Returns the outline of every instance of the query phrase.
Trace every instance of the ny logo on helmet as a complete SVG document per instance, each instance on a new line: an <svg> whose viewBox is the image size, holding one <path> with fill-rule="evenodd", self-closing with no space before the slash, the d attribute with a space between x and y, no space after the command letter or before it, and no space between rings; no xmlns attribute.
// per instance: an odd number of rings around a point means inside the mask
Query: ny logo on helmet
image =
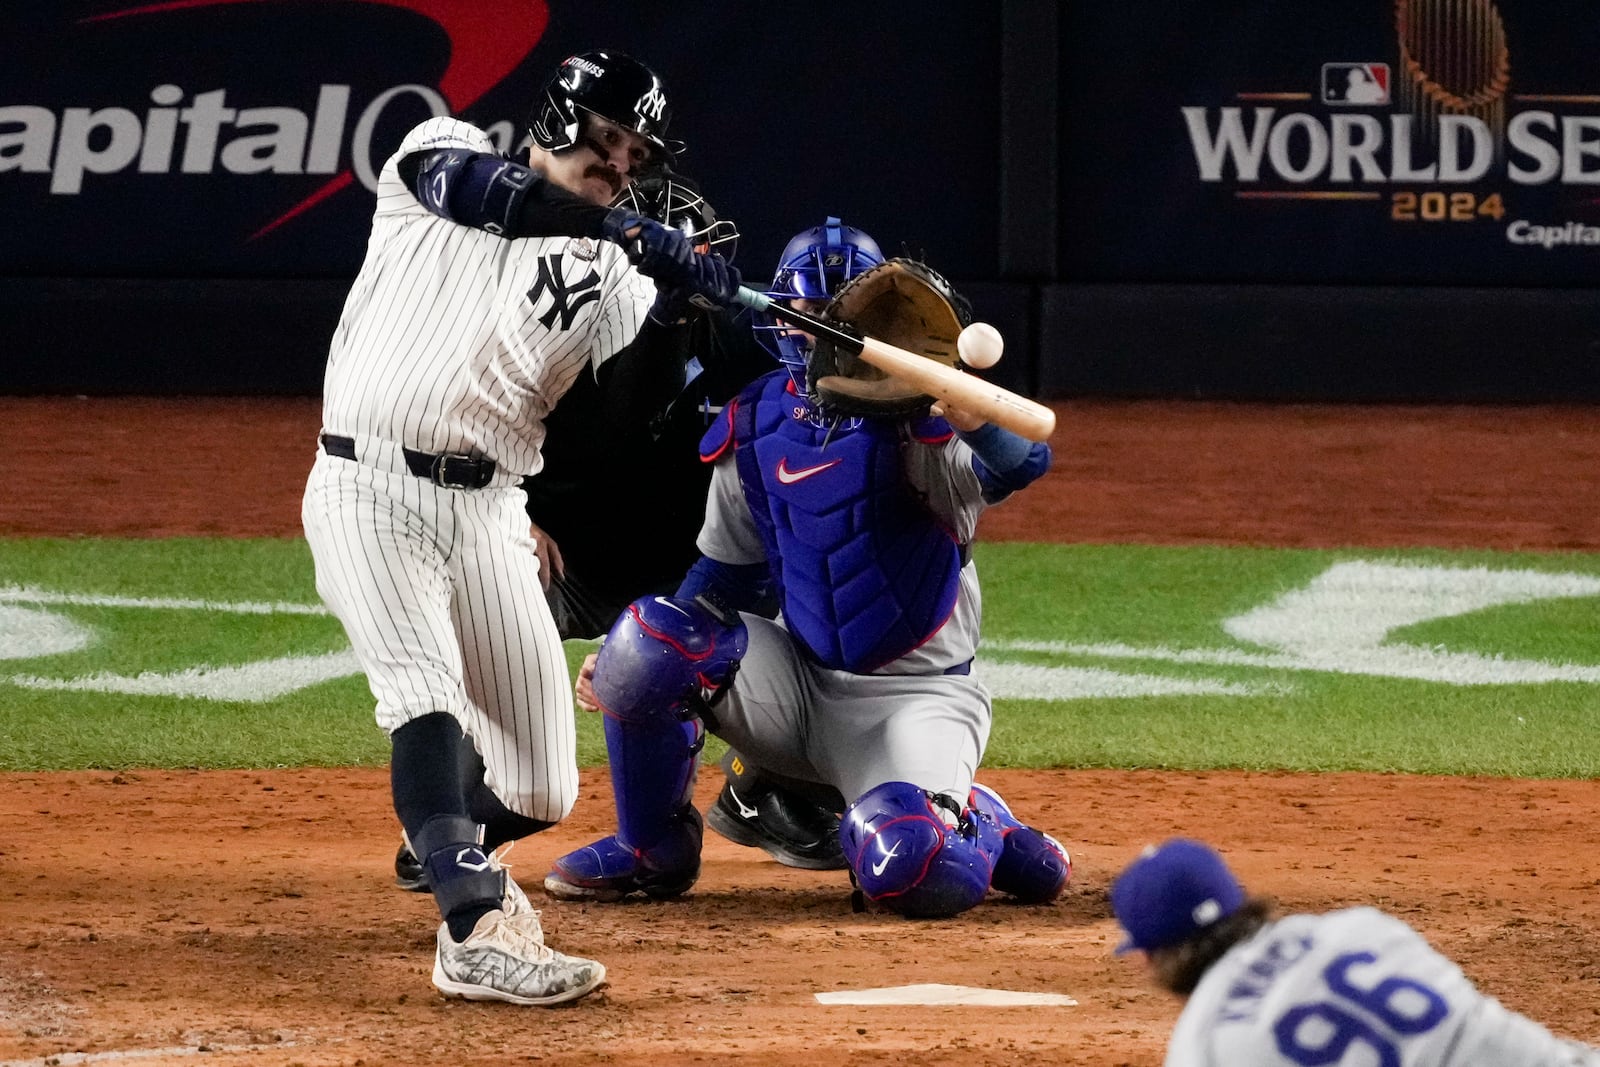
<svg viewBox="0 0 1600 1067"><path fill-rule="evenodd" d="M647 116L653 120L660 121L666 102L665 96L659 85L652 85L649 91L641 97L636 105L636 112L643 116Z"/></svg>

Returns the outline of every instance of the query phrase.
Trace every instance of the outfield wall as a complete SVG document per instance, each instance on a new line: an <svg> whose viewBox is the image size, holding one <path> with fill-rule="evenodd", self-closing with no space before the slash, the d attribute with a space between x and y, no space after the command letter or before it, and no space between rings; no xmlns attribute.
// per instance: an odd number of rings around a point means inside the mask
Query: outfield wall
<svg viewBox="0 0 1600 1067"><path fill-rule="evenodd" d="M948 272L1009 338L999 380L1042 395L1334 400L1548 401L1600 399L1600 83L1588 64L1600 27L1578 0L1366 0L1312 13L1261 0L1214 8L1143 0L1111 5L915 0L818 4L804 12L694 0L668 5L594 5L575 0L191 0L179 4L81 0L0 11L0 40L30 43L0 66L0 387L6 393L315 394L326 344L370 226L372 173L407 126L432 113L458 112L510 146L544 73L569 52L599 45L632 51L658 67L672 89L684 166L743 231L736 263L761 277L791 232L832 212Z"/></svg>

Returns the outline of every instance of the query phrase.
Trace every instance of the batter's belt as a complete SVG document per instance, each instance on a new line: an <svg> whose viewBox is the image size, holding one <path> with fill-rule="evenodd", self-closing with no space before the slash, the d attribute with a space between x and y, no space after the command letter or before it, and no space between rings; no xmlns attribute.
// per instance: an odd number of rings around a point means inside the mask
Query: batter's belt
<svg viewBox="0 0 1600 1067"><path fill-rule="evenodd" d="M462 454L430 454L402 447L404 461L411 474L444 488L459 489L480 489L490 484L498 467L494 460ZM325 433L319 436L323 449L331 456L352 461L358 460L356 441L352 438Z"/></svg>

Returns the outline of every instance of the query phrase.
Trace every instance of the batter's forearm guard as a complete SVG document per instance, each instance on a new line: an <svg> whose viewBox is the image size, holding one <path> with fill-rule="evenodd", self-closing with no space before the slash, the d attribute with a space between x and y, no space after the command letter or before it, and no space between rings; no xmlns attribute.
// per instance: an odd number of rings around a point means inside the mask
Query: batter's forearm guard
<svg viewBox="0 0 1600 1067"><path fill-rule="evenodd" d="M515 161L488 153L453 148L414 153L399 162L400 173L420 203L433 213L456 223L508 238L547 236L599 237L608 208L594 205L551 185L539 173Z"/></svg>

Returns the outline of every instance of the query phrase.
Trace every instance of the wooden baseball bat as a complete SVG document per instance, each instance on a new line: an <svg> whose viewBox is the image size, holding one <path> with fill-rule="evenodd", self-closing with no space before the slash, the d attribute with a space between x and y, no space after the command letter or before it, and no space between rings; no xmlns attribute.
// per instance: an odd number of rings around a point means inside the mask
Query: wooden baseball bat
<svg viewBox="0 0 1600 1067"><path fill-rule="evenodd" d="M888 374L904 380L925 393L1034 441L1046 441L1053 432L1056 418L1048 407L964 372L880 340L859 334L849 324L827 320L776 301L757 291L741 286L736 294L740 303L818 336L824 336Z"/></svg>

